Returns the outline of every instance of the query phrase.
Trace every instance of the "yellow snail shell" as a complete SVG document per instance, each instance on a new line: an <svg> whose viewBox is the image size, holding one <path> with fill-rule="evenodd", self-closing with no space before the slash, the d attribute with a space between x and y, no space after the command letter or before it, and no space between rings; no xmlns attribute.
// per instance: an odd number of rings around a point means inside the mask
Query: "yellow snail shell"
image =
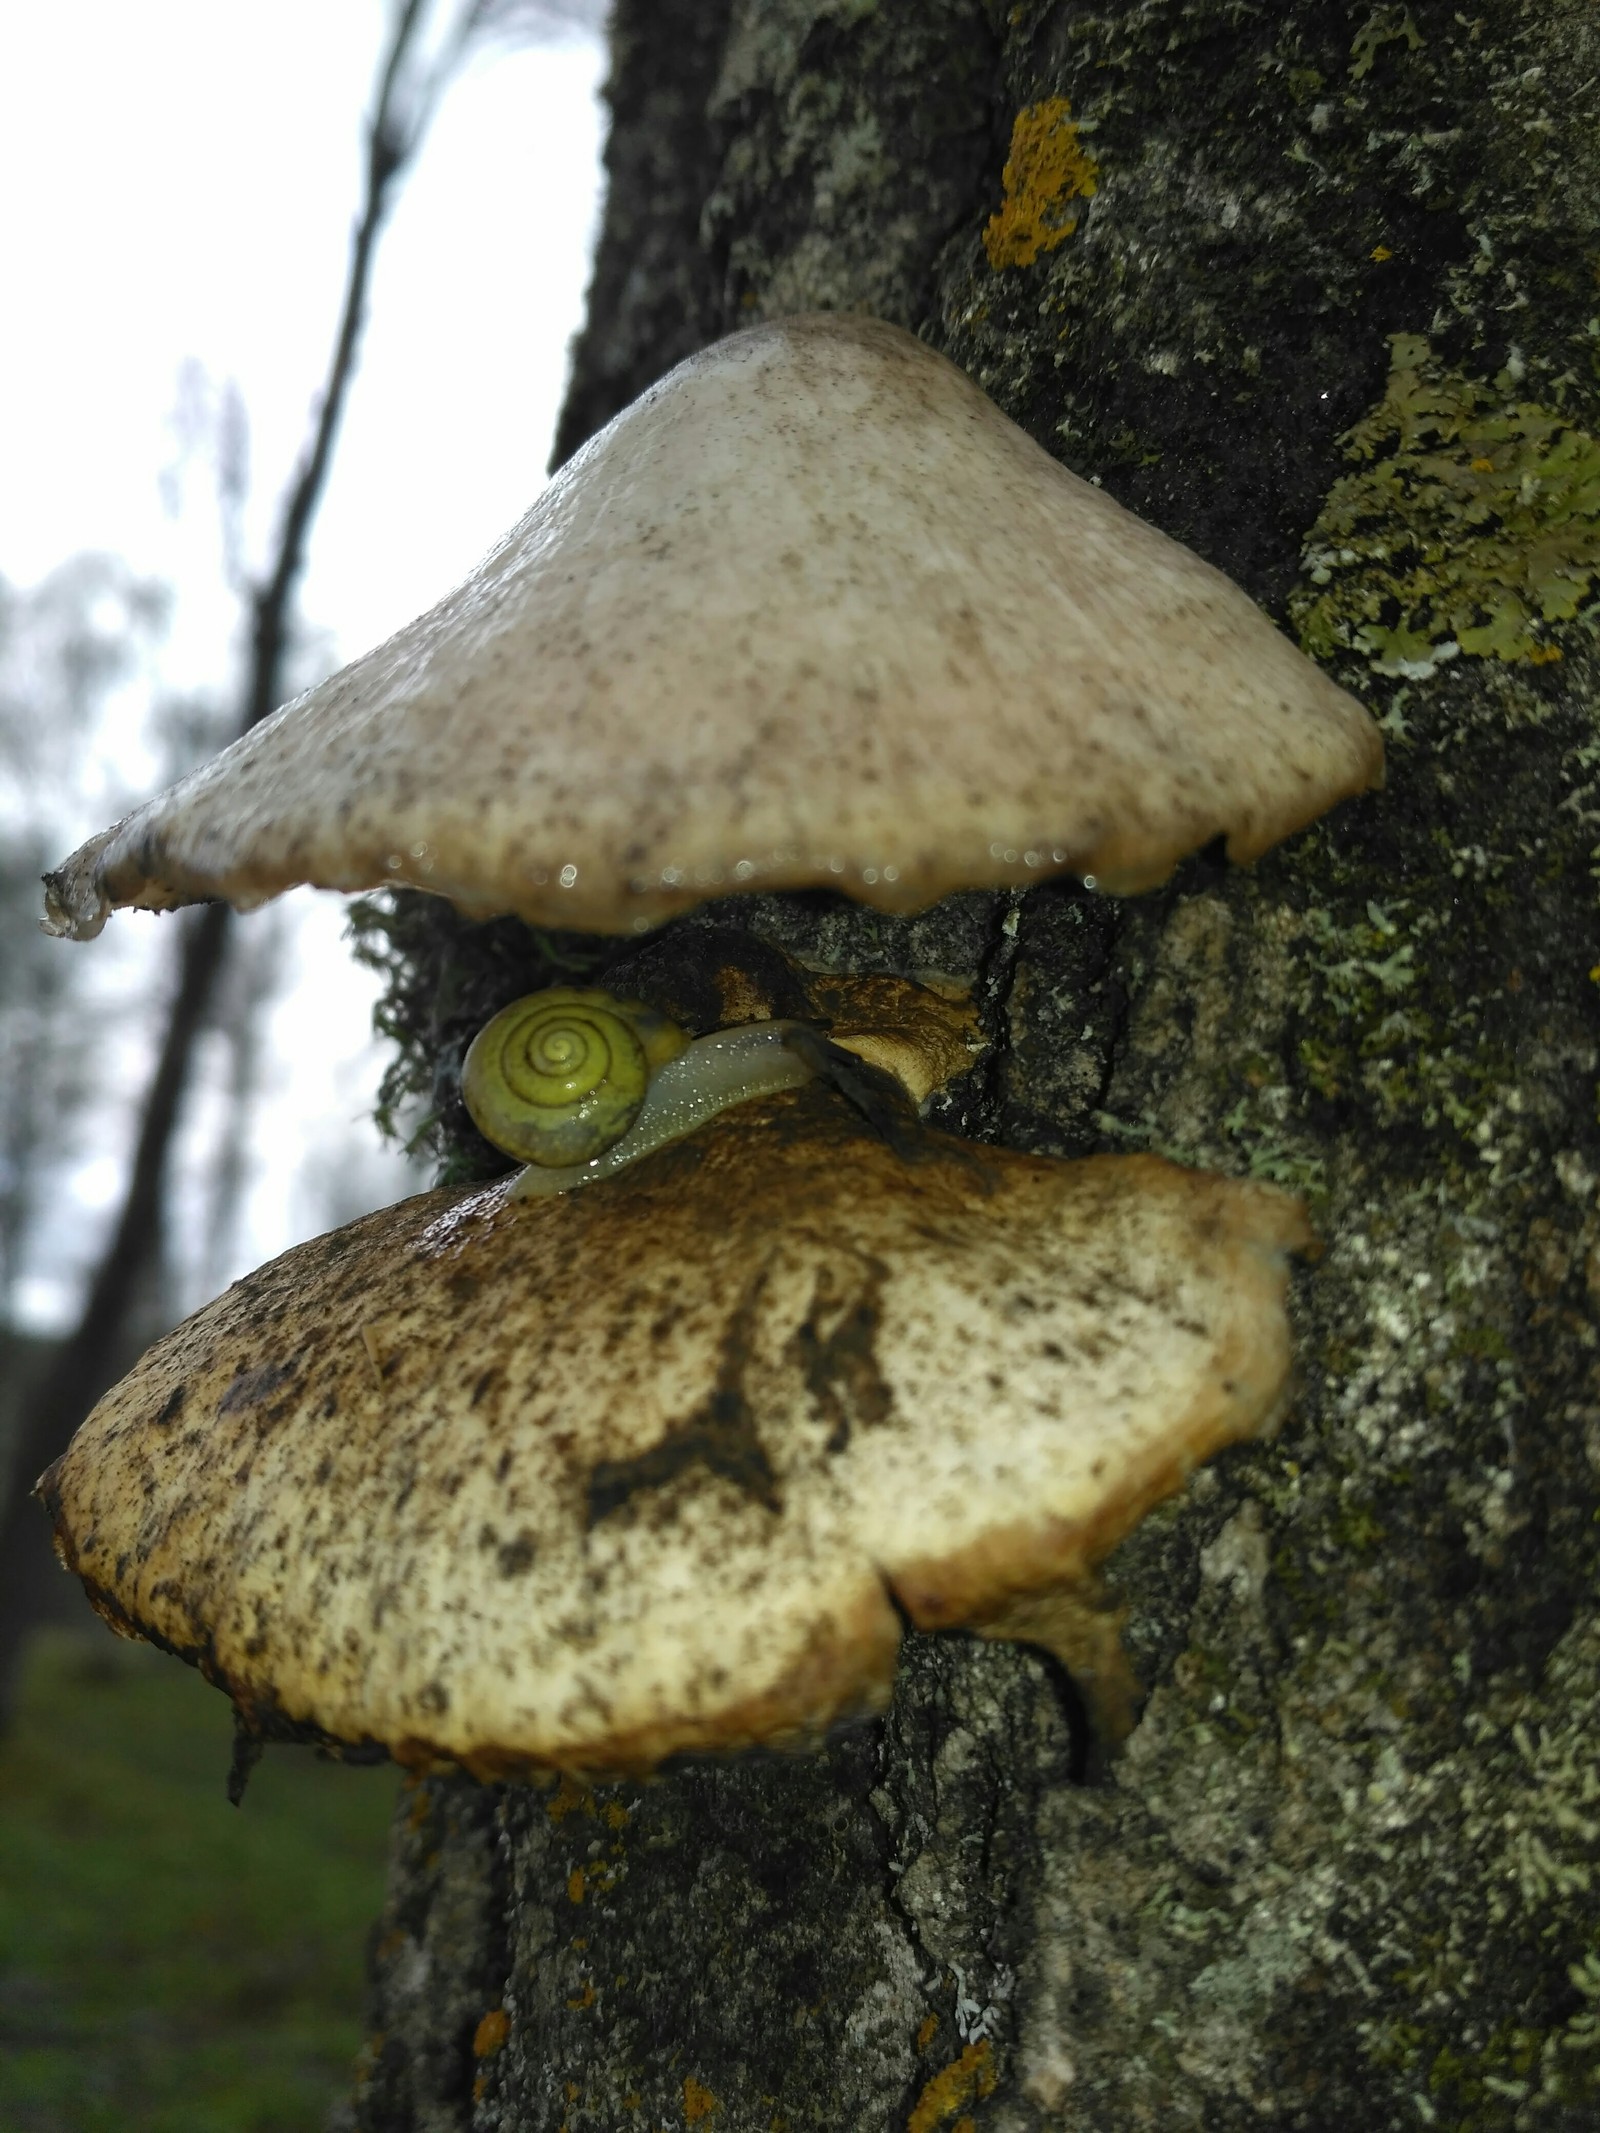
<svg viewBox="0 0 1600 2133"><path fill-rule="evenodd" d="M683 1031L647 1006L593 989L556 987L518 999L491 1019L475 1036L462 1065L462 1097L484 1138L525 1162L556 1170L589 1163L624 1137L642 1109L653 1072L684 1052L690 1041Z"/></svg>
<svg viewBox="0 0 1600 2133"><path fill-rule="evenodd" d="M597 1181L666 1143L681 1138L728 1106L806 1082L814 1070L788 1042L793 1022L765 1021L719 1031L692 1041L680 1028L642 1003L616 998L597 989L555 988L512 1002L475 1036L463 1064L461 1094L484 1138L529 1166L513 1187L518 1198L545 1196Z"/></svg>

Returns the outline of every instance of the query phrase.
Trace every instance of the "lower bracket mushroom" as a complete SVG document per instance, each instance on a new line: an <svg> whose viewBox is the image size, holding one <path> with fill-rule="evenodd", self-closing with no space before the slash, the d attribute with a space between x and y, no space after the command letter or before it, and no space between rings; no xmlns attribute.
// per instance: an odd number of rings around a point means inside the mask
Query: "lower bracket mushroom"
<svg viewBox="0 0 1600 2133"><path fill-rule="evenodd" d="M1275 1421L1289 1374L1285 1255L1312 1242L1299 1201L1275 1188L1187 1171L1147 1155L1059 1162L928 1135L919 1161L907 1164L824 1085L740 1106L587 1192L519 1200L511 1183L423 1194L289 1252L160 1341L100 1405L41 1484L63 1558L114 1626L177 1650L229 1693L249 1730L383 1749L414 1766L453 1760L481 1776L642 1771L677 1753L813 1743L831 1724L888 1702L904 1614L918 1626L1038 1637L1075 1664L1102 1724L1127 1724L1132 1687L1099 1618L1100 1658L1056 1632L1088 1619L1097 1562L1203 1458Z"/></svg>

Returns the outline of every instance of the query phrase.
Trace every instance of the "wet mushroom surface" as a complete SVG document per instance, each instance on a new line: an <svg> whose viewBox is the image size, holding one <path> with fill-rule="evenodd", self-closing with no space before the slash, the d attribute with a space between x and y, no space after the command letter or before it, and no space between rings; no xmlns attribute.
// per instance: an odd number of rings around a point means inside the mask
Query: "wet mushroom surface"
<svg viewBox="0 0 1600 2133"><path fill-rule="evenodd" d="M407 883L447 897L472 917L512 912L535 924L626 934L726 891L827 887L888 911L920 910L954 889L1025 884L1073 870L1117 891L1160 883L1182 856L1219 837L1245 861L1383 777L1378 727L1222 574L1056 462L952 364L899 328L873 319L817 314L773 322L718 343L677 367L578 452L471 576L439 604L77 851L47 882L52 930L90 938L114 906L167 907L218 896L246 908L303 881L338 890Z"/></svg>

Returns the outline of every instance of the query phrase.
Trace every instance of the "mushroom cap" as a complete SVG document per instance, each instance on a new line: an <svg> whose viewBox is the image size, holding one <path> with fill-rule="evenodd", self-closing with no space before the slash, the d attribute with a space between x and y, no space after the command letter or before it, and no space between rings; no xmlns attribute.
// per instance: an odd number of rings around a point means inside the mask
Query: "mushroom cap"
<svg viewBox="0 0 1600 2133"><path fill-rule="evenodd" d="M1084 1591L1098 1559L1199 1460L1275 1419L1289 1368L1284 1255L1310 1239L1292 1196L1134 1155L1064 1163L929 1136L921 1160L902 1162L828 1092L814 1088L743 1108L589 1192L530 1205L497 1185L424 1194L286 1253L162 1340L100 1405L41 1484L62 1555L108 1620L197 1661L256 1730L383 1746L408 1763L454 1759L481 1775L646 1769L674 1752L813 1741L828 1724L887 1702L904 1613L921 1627L992 1624L1038 1595Z"/></svg>
<svg viewBox="0 0 1600 2133"><path fill-rule="evenodd" d="M1382 740L1364 709L1320 672L1222 575L1055 462L950 363L896 327L856 317L814 314L739 333L682 363L589 442L464 584L435 607L82 848L47 883L52 929L90 937L115 905L161 908L217 896L246 907L302 882L346 891L399 881L444 894L468 913L604 932L643 927L726 889L832 886L891 911L916 909L957 888L1019 883L1071 868L1113 889L1145 888L1218 834L1245 860L1382 776Z"/></svg>

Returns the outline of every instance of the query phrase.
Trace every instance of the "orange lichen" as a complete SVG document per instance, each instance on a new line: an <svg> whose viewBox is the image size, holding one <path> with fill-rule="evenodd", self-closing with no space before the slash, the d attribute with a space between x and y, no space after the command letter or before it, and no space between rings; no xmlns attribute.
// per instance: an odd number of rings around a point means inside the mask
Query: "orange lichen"
<svg viewBox="0 0 1600 2133"><path fill-rule="evenodd" d="M481 2059L491 2056L500 2050L506 2042L509 2030L509 2018L503 2006L492 2009L481 2018L474 2033L472 2047L474 2057Z"/></svg>
<svg viewBox="0 0 1600 2133"><path fill-rule="evenodd" d="M961 2107L991 2095L999 2078L991 2063L991 2046L986 2039L969 2044L958 2058L926 2083L907 2122L906 2133L937 2133Z"/></svg>
<svg viewBox="0 0 1600 2133"><path fill-rule="evenodd" d="M925 2050L938 2030L940 2018L935 2014L930 2013L919 2026L915 2041L918 2052Z"/></svg>
<svg viewBox="0 0 1600 2133"><path fill-rule="evenodd" d="M594 2004L597 1996L592 1981L585 1978L579 1994L568 1998L566 2004L569 2009L582 2012Z"/></svg>
<svg viewBox="0 0 1600 2133"><path fill-rule="evenodd" d="M573 1869L568 1878L566 1891L568 1899L574 1906L584 1902L586 1878L585 1871L581 1866Z"/></svg>
<svg viewBox="0 0 1600 2133"><path fill-rule="evenodd" d="M718 2100L712 2092L692 2076L686 2076L683 2083L684 2106L686 2122L692 2126L710 2117L718 2109Z"/></svg>
<svg viewBox="0 0 1600 2133"><path fill-rule="evenodd" d="M563 1772L559 1785L554 1795L546 1804L546 1812L551 1821L559 1825L576 1808L592 1818L596 1812L592 1790L577 1783L568 1772Z"/></svg>
<svg viewBox="0 0 1600 2133"><path fill-rule="evenodd" d="M1081 211L1075 203L1096 195L1099 166L1082 145L1068 99L1056 97L1021 109L1014 120L1009 155L1002 173L1004 196L1001 208L984 229L983 242L990 265L995 269L1032 264L1041 251L1053 250L1078 228Z"/></svg>

